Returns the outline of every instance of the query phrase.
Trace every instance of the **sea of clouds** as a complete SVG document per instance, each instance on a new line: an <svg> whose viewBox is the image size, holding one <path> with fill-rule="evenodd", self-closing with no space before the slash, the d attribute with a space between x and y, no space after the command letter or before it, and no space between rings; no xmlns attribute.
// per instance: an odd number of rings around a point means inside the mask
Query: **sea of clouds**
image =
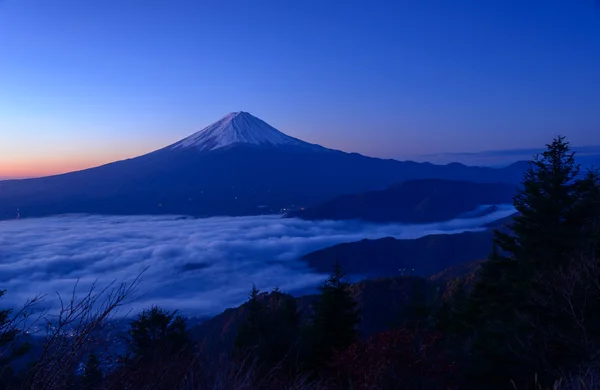
<svg viewBox="0 0 600 390"><path fill-rule="evenodd" d="M440 223L420 225L392 224L372 224L356 221L307 221L296 219L284 219L278 216L194 218L175 216L104 216L72 215L33 219L25 219L0 222L0 288L8 291L1 302L2 306L19 304L38 293L49 294L45 304L58 304L54 294L69 295L78 281L78 291L83 293L96 281L100 287L112 281L130 281L145 270L137 299L131 309L138 310L154 305L180 310L185 314L203 316L215 314L226 308L242 304L254 283L261 291L278 287L285 292L299 293L314 289L326 276L310 270L300 259L301 255L339 243L386 237L413 238L439 233L454 233L479 229L484 224L512 214L515 210L510 206L502 206L494 213L481 218L461 219Z"/></svg>

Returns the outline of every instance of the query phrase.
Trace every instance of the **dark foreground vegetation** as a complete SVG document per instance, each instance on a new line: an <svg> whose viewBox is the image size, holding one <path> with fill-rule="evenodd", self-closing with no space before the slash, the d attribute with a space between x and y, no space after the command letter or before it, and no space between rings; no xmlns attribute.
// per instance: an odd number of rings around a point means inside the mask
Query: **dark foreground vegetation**
<svg viewBox="0 0 600 390"><path fill-rule="evenodd" d="M103 340L96 335L114 311L128 300L139 282L64 302L59 317L51 317L44 346L33 361L17 370L14 363L27 351L26 330L39 298L32 300L21 312L0 312L0 387L18 389L396 389L600 389L600 257L600 179L596 172L581 172L564 138L557 138L531 165L513 202L519 212L507 229L495 232L493 253L475 269L446 280L441 290L413 288L407 303L391 318L387 329L360 333L361 326L393 303L385 295L378 297L379 310L358 303L355 291L338 264L309 305L277 290L263 294L254 286L247 302L237 311L238 321L224 324L235 335L228 341L194 337L181 315L154 307L138 315L129 325L126 351L120 354L100 348Z"/></svg>

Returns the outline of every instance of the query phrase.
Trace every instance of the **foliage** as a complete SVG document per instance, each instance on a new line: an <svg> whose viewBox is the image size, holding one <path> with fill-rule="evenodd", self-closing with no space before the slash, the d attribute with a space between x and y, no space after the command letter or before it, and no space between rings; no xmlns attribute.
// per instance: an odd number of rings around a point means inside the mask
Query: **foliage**
<svg viewBox="0 0 600 390"><path fill-rule="evenodd" d="M365 389L423 389L446 388L455 382L455 367L447 358L442 346L443 334L437 331L403 328L386 331L372 336L363 341L359 340L343 351L335 353L329 366L333 372L338 388Z"/></svg>
<svg viewBox="0 0 600 390"><path fill-rule="evenodd" d="M10 363L26 353L28 348L26 343L18 347L17 338L22 332L16 325L15 323L13 310L9 309L4 310L0 310L0 386L10 383L14 381L14 370L10 367ZM5 290L0 290L0 298L4 296L6 292Z"/></svg>
<svg viewBox="0 0 600 390"><path fill-rule="evenodd" d="M260 290L253 285L248 301L246 304L247 313L244 321L240 327L236 336L235 346L239 349L242 349L250 347L255 347L261 343L264 332L260 331L266 328L266 313L267 309L265 304L259 300Z"/></svg>
<svg viewBox="0 0 600 390"><path fill-rule="evenodd" d="M420 280L418 284L416 282L408 303L403 306L401 314L401 326L412 329L423 328L429 328L432 324L434 308L434 303L431 299L427 284L425 280Z"/></svg>
<svg viewBox="0 0 600 390"><path fill-rule="evenodd" d="M130 350L135 360L148 361L159 361L169 359L175 355L189 348L191 345L187 332L187 323L185 319L175 311L167 311L155 306L140 313L135 320L131 322L129 330Z"/></svg>
<svg viewBox="0 0 600 390"><path fill-rule="evenodd" d="M307 331L308 335L310 356L308 363L309 367L318 367L328 360L334 352L345 349L355 341L358 335L356 328L360 321L360 315L357 304L350 291L350 283L346 280L345 275L338 262L327 280L319 288L320 294L314 308L314 312L311 318L311 323Z"/></svg>
<svg viewBox="0 0 600 390"><path fill-rule="evenodd" d="M23 387L39 389L62 389L73 383L73 376L76 369L87 354L102 341L99 337L99 332L107 321L113 318L119 308L128 302L137 291L140 280L140 275L131 282L118 284L112 283L97 291L95 283L84 296L77 296L77 283L74 287L69 299L65 301L59 294L60 308L57 313L45 316L46 328L46 335L39 357L25 375Z"/></svg>
<svg viewBox="0 0 600 390"><path fill-rule="evenodd" d="M511 382L524 383L535 374L539 375L540 383L550 385L560 372L571 370L587 358L584 349L575 348L571 341L581 332L588 334L600 311L594 300L585 298L593 289L593 277L581 277L584 268L589 269L598 260L593 251L598 246L600 211L600 188L597 174L592 172L582 175L568 144L563 137L557 137L540 156L536 157L525 174L522 188L515 197L514 204L519 214L510 226L510 232L496 232L495 239L496 247L489 260L482 267L478 281L467 304L453 320L453 326L466 330L463 341L470 345L468 373L475 382L491 388L492 384L503 389ZM576 323L571 312L575 302L585 303L586 325ZM574 273L580 276L566 281Z"/></svg>
<svg viewBox="0 0 600 390"><path fill-rule="evenodd" d="M509 259L518 260L519 272L527 272L528 277L533 272L542 272L564 265L573 254L587 247L597 227L597 222L600 215L600 191L598 173L591 171L582 176L579 165L575 163L575 157L564 137L559 137L547 146L547 150L533 160L524 176L523 187L514 198L514 205L519 213L510 226L510 233L496 232L496 242Z"/></svg>
<svg viewBox="0 0 600 390"><path fill-rule="evenodd" d="M297 348L299 340L299 317L295 299L288 295L281 293L277 288L270 294L261 295L259 290L254 285L245 306L247 313L243 322L240 327L236 336L235 347L238 354L245 354L251 351L257 360L259 373L263 374L275 367L289 371L292 364L293 351Z"/></svg>
<svg viewBox="0 0 600 390"><path fill-rule="evenodd" d="M24 340L25 336L30 328L34 326L45 312L39 310L38 306L44 299L44 295L38 295L33 298L26 301L24 305L18 310L8 309L4 309L0 310L0 384L11 382L15 377L13 369L11 365L14 361L26 355L30 349L30 344ZM0 290L0 298L4 297L6 290Z"/></svg>
<svg viewBox="0 0 600 390"><path fill-rule="evenodd" d="M13 310L9 309L0 310L0 367L5 367L10 362L26 352L19 348L16 349L14 345L18 335L22 332L20 329L14 326L13 314ZM6 292L5 290L0 290L0 298L4 296Z"/></svg>
<svg viewBox="0 0 600 390"><path fill-rule="evenodd" d="M82 384L83 390L92 390L97 388L101 383L103 379L103 374L100 368L100 361L95 353L91 353L86 361L82 378Z"/></svg>

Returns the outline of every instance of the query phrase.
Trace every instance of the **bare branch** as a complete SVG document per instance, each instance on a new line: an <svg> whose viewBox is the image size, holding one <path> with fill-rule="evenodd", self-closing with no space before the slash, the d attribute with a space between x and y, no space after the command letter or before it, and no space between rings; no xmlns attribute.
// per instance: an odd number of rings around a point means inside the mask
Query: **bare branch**
<svg viewBox="0 0 600 390"><path fill-rule="evenodd" d="M58 293L60 305L59 313L52 315L47 315L45 319L47 324L47 335L40 358L29 373L23 387L44 390L64 388L69 377L74 371L85 355L89 353L99 342L95 338L98 330L109 320L113 318L119 308L126 304L131 303L138 290L142 274L139 274L133 281L117 285L114 280L98 292L95 281L86 294L80 298L77 294L77 282L67 303Z"/></svg>

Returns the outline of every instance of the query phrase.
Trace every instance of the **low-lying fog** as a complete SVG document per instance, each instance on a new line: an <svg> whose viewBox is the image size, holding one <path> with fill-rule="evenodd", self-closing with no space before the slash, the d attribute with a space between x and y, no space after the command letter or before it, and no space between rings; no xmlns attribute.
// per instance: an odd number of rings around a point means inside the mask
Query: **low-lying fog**
<svg viewBox="0 0 600 390"><path fill-rule="evenodd" d="M0 306L19 305L27 298L39 293L50 294L46 302L57 303L54 293L69 294L79 278L79 290L82 294L96 279L101 286L115 279L120 282L130 280L146 268L140 288L141 298L136 301L134 310L156 305L179 310L190 315L212 315L228 307L237 306L245 300L253 282L261 291L277 287L286 292L297 293L316 287L326 276L311 271L298 259L304 254L339 243L386 237L413 238L439 233L455 233L477 229L484 224L514 213L512 206L502 206L493 214L473 219L462 219L426 225L372 224L355 221L305 221L297 219L283 219L278 216L194 218L171 216L96 216L76 215L0 222L0 289L7 289L7 294L0 302Z"/></svg>

